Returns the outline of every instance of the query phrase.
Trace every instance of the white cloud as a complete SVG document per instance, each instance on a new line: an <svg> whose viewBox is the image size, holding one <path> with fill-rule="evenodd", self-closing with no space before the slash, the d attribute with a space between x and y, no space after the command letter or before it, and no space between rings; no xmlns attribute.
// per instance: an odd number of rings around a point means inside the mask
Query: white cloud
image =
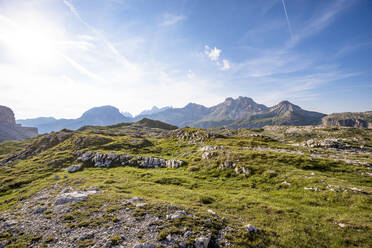
<svg viewBox="0 0 372 248"><path fill-rule="evenodd" d="M163 26L169 26L174 25L185 20L187 18L183 15L166 14L164 14L163 17L163 19L160 25Z"/></svg>
<svg viewBox="0 0 372 248"><path fill-rule="evenodd" d="M204 51L207 56L208 56L211 61L216 61L218 60L220 55L222 51L223 50L217 49L215 46L212 50L207 44Z"/></svg>
<svg viewBox="0 0 372 248"><path fill-rule="evenodd" d="M225 71L230 69L230 64L228 60L224 59L222 60L223 64L221 68L221 70L224 70Z"/></svg>

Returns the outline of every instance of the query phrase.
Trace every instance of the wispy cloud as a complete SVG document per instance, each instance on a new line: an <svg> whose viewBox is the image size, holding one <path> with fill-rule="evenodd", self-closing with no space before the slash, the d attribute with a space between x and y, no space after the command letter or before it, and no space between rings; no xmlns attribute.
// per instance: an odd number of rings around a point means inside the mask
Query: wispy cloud
<svg viewBox="0 0 372 248"><path fill-rule="evenodd" d="M342 47L336 52L335 56L342 56L349 53L353 52L359 49L365 48L369 48L372 47L372 41L368 42L364 42L355 44L352 44L346 45Z"/></svg>
<svg viewBox="0 0 372 248"><path fill-rule="evenodd" d="M69 1L65 0L64 1L65 5L69 8L73 15L84 25L96 36L95 38L91 37L94 39L98 38L98 39L102 40L105 45L108 49L123 66L128 70L135 74L140 74L139 69L135 64L130 62L126 57L121 54L112 42L105 37L102 33L92 26L85 21L81 16L77 10Z"/></svg>
<svg viewBox="0 0 372 248"><path fill-rule="evenodd" d="M321 31L331 24L342 11L350 7L356 1L337 0L330 5L323 11L314 15L305 25L302 29L299 29L290 41L288 46L291 47L302 41L304 39L314 35Z"/></svg>
<svg viewBox="0 0 372 248"><path fill-rule="evenodd" d="M291 39L293 39L293 34L291 25L288 15L286 6L285 1L286 0L282 0L283 9L285 14L288 27L288 28L290 35Z"/></svg>
<svg viewBox="0 0 372 248"><path fill-rule="evenodd" d="M162 18L163 19L161 23L159 24L162 26L169 26L174 25L181 22L185 20L187 18L183 15L177 15L166 13L168 14L164 14Z"/></svg>

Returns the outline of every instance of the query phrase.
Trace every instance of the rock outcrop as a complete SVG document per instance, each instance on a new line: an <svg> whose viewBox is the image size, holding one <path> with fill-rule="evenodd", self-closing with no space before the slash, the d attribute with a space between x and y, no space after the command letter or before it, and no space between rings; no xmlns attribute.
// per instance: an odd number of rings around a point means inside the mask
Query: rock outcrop
<svg viewBox="0 0 372 248"><path fill-rule="evenodd" d="M37 128L27 127L23 127L15 122L15 119L13 111L9 108L5 106L0 106L0 142L7 140L23 140L27 138L37 136L38 132Z"/></svg>
<svg viewBox="0 0 372 248"><path fill-rule="evenodd" d="M346 127L367 128L371 128L372 126L372 111L366 111L368 112L352 113L338 113L332 114L325 116L322 120L322 125L328 127Z"/></svg>
<svg viewBox="0 0 372 248"><path fill-rule="evenodd" d="M88 151L89 152L79 153L78 161L83 162L86 166L101 167L124 166L132 166L142 168L159 168L163 167L172 168L177 168L183 165L185 163L181 160L176 160L172 159L168 160L160 158L152 157L145 157L139 156L135 158L131 155L111 153L92 152Z"/></svg>

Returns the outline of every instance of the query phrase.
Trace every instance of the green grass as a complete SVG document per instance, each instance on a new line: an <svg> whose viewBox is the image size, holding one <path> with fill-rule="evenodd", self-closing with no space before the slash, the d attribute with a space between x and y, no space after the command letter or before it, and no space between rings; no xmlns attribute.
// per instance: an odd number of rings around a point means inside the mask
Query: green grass
<svg viewBox="0 0 372 248"><path fill-rule="evenodd" d="M66 215L60 220L73 227L79 227L101 225L111 225L117 221L116 211L120 200L135 196L144 197L148 203L147 207L133 211L133 215L137 218L148 212L164 216L164 205L173 205L187 209L196 214L196 219L181 219L182 223L173 222L159 234L158 240L163 240L169 233L177 233L180 225L189 225L197 230L207 228L203 220L211 217L206 210L211 209L220 216L226 218L226 223L221 223L216 220L210 230L215 230L224 225L232 226L234 231L229 239L234 247L370 247L372 234L372 182L371 177L361 176L361 172L370 171L364 166L352 165L327 159L315 159L306 154L302 155L283 153L246 150L241 147L264 147L294 149L287 141L299 141L305 138L322 137L324 131L342 137L358 136L363 142L370 140L372 136L370 130L357 131L352 129L343 129L330 131L314 129L306 135L302 134L291 136L282 131L270 136L270 130L263 129L257 130L241 129L236 135L229 137L221 135L216 138L207 138L205 131L197 129L185 128L188 133L198 133L203 136L203 143L189 143L190 139L180 140L172 136L162 135L163 130L125 125L107 127L88 127L76 132L69 138L34 156L0 168L0 212L20 206L18 201L29 197L41 190L57 183L63 185L83 189L96 186L102 189L105 193L90 196L87 202L75 204L75 211ZM76 162L76 152L80 150L123 153L124 154L181 159L186 162L186 166L176 169L142 169L131 167L97 168L86 168L82 171L71 174L60 170ZM203 160L199 148L206 145L223 146L225 150L217 150L217 155L209 160ZM4 143L0 145L0 154L4 155L18 152L30 140L23 143ZM235 161L239 167L245 167L250 174L236 174L233 168L222 168L224 161ZM330 184L348 188L357 187L367 193L354 192L349 190L342 192L332 192L326 187ZM243 229L249 222L262 230L256 234L250 234ZM103 217L94 221L87 221L89 215L103 210ZM28 245L33 244L33 237L25 237L16 241ZM89 241L78 241L81 247L92 245ZM317 187L318 191L305 190L304 187ZM345 228L339 227L336 223L345 223ZM365 161L372 162L370 156L365 156ZM119 242L118 237L112 237L114 242ZM265 136L249 136L258 133ZM52 179L59 174L59 180ZM0 236L0 240L10 238ZM288 181L291 185L282 184Z"/></svg>

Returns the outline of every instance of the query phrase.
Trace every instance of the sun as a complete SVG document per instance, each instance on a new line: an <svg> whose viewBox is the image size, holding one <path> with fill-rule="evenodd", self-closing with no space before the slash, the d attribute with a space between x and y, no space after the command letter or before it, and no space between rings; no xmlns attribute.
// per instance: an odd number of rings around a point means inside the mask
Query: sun
<svg viewBox="0 0 372 248"><path fill-rule="evenodd" d="M50 66L58 60L58 53L61 37L60 32L46 21L44 20L27 20L20 24L11 23L5 31L2 41L4 41L10 57L20 63L33 68L41 68Z"/></svg>

